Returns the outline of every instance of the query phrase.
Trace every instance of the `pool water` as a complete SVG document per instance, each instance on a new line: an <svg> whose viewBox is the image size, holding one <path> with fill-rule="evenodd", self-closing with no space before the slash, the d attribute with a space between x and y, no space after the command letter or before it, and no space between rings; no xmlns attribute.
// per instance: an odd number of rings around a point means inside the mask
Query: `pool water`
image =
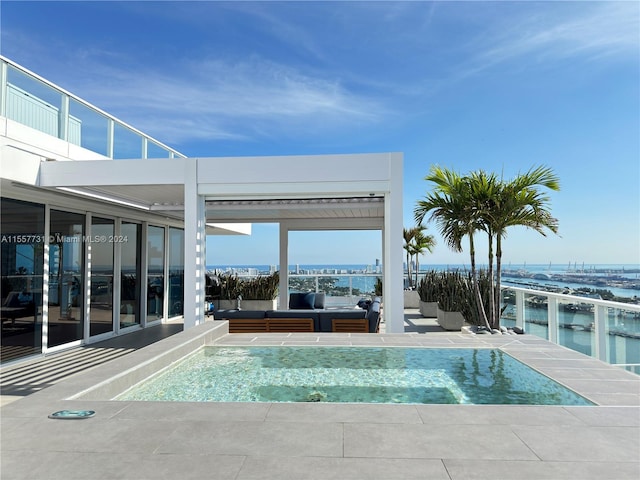
<svg viewBox="0 0 640 480"><path fill-rule="evenodd" d="M222 347L206 346L177 364L121 394L115 400L231 402L328 402L426 404L512 404L557 405L593 405L588 400L534 370L499 349L363 347Z"/></svg>

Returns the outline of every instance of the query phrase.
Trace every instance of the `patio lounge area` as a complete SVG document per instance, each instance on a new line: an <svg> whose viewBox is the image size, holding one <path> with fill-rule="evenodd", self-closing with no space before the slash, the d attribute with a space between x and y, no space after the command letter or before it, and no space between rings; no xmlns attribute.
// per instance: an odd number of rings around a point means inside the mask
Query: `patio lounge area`
<svg viewBox="0 0 640 480"><path fill-rule="evenodd" d="M640 377L620 369L533 336L476 336L438 331L435 326L407 311L405 317L406 334L299 333L295 334L227 334L227 323L210 321L180 333L167 329L162 338L137 349L134 336L152 329L116 338L127 352L53 383L2 407L1 478L94 479L237 479L468 479L636 479L640 473ZM125 388L134 367L157 368L153 362L161 355L181 356L203 342L227 345L338 345L449 347L497 347L597 403L595 407L460 405L411 405L292 403L224 403L119 402L107 400L115 390ZM64 409L95 409L96 416L85 420L61 421L46 418L50 413ZM3 369L3 383L18 366ZM53 362L61 353L32 364ZM100 343L80 348L99 351ZM118 347L112 343L104 345L105 351ZM84 391L82 398L67 399Z"/></svg>

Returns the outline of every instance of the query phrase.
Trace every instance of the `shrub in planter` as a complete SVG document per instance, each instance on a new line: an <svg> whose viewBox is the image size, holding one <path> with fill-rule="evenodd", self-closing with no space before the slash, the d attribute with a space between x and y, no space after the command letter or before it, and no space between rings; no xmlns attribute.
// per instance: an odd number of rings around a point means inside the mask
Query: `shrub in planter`
<svg viewBox="0 0 640 480"><path fill-rule="evenodd" d="M462 311L468 299L468 286L466 276L458 272L442 272L439 284L437 296L438 307L444 311Z"/></svg>
<svg viewBox="0 0 640 480"><path fill-rule="evenodd" d="M437 316L437 303L438 295L442 273L432 270L425 274L418 284L417 290L420 300L420 312L423 317L432 318Z"/></svg>
<svg viewBox="0 0 640 480"><path fill-rule="evenodd" d="M469 300L470 289L468 280L466 276L458 272L443 272L439 285L438 300L438 310L437 314L438 322L443 329L459 331L463 326L465 319L462 312L464 312Z"/></svg>
<svg viewBox="0 0 640 480"><path fill-rule="evenodd" d="M484 321L480 312L480 305L474 287L473 279L470 272L467 279L469 291L467 300L464 305L463 310L463 314L467 322L474 325L484 325ZM486 317L490 318L490 313L491 281L487 270L482 269L477 271L477 275L476 279L482 300L482 306L484 309Z"/></svg>
<svg viewBox="0 0 640 480"><path fill-rule="evenodd" d="M378 278L377 276L374 288L374 295L377 296L382 296L383 292L383 287L382 280L379 276Z"/></svg>
<svg viewBox="0 0 640 480"><path fill-rule="evenodd" d="M266 276L258 276L241 282L241 293L243 300L273 300L277 298L279 283L279 272L274 272L273 274Z"/></svg>
<svg viewBox="0 0 640 480"><path fill-rule="evenodd" d="M250 301L268 301L268 303L260 304L251 308L259 309L274 309L279 287L279 273L275 271L274 275L260 276L248 279L241 279L235 274L218 274L220 281L220 294L219 309L239 308L238 299L240 296L241 302ZM250 308L245 302L241 307L246 309Z"/></svg>

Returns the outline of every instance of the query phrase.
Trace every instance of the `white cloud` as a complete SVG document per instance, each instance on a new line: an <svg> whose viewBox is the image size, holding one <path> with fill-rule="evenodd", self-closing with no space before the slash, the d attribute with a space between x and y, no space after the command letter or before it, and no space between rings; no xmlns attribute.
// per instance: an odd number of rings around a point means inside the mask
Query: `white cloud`
<svg viewBox="0 0 640 480"><path fill-rule="evenodd" d="M82 89L83 95L97 105L107 105L109 112L151 134L173 142L191 139L242 139L262 131L287 128L295 131L301 123L323 129L344 125L350 122L361 123L375 122L382 108L377 101L349 91L334 79L307 76L293 68L255 58L233 63L216 59L199 62L194 60L175 66L175 73L159 73L149 70L117 69L124 63L113 62L109 65L95 65L90 68L91 75L84 79Z"/></svg>
<svg viewBox="0 0 640 480"><path fill-rule="evenodd" d="M570 4L571 8L565 13L559 9L550 9L537 7L535 11L528 11L527 15L519 20L512 16L499 24L493 24L486 40L474 43L471 48L479 52L461 76L467 76L512 60L526 59L529 63L543 63L548 61L565 60L579 57L590 60L629 54L637 56L638 48L640 10L635 2L605 2L601 3L582 3L577 10L575 4Z"/></svg>

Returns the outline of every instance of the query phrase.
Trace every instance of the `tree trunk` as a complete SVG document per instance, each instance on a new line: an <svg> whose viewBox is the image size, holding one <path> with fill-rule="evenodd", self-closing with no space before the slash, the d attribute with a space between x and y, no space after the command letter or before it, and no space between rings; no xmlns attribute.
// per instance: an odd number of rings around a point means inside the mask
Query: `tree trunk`
<svg viewBox="0 0 640 480"><path fill-rule="evenodd" d="M495 305L495 328L499 329L500 325L500 308L501 304L500 300L501 296L501 260L502 254L501 239L501 235L497 235L496 238L496 287L494 295L495 295L494 301Z"/></svg>
<svg viewBox="0 0 640 480"><path fill-rule="evenodd" d="M488 269L488 273L490 281L490 316L489 321L491 328L495 328L495 288L493 272L493 236L492 232L488 232L488 258L489 262Z"/></svg>
<svg viewBox="0 0 640 480"><path fill-rule="evenodd" d="M481 293L478 280L476 271L475 254L475 247L472 234L470 231L469 236L470 258L471 266L471 270L474 292L475 293L480 317L487 328L491 328L489 322L487 318Z"/></svg>

